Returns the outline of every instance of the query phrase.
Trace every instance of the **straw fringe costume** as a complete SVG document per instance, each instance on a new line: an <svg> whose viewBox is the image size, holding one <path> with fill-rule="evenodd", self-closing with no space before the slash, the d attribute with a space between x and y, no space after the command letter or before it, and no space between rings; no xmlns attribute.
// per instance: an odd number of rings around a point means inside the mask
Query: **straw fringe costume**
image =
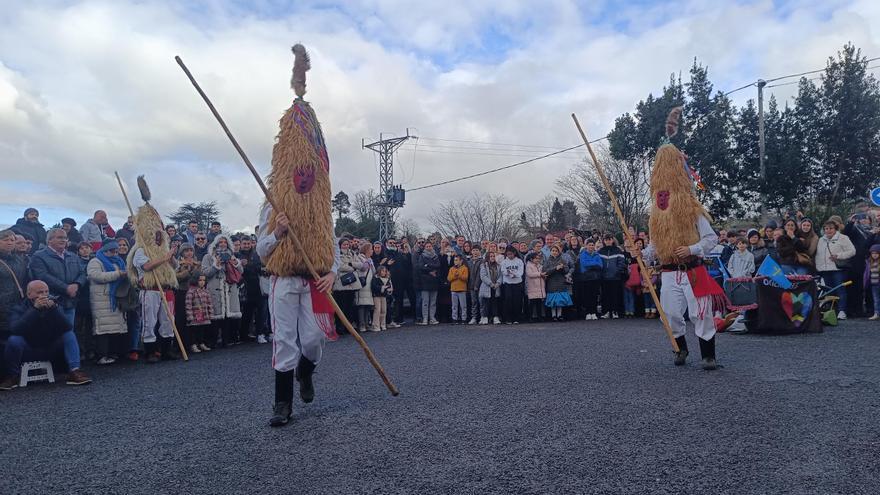
<svg viewBox="0 0 880 495"><path fill-rule="evenodd" d="M681 108L676 108L671 112L666 125L666 141L657 151L651 179L652 205L649 222L651 241L643 254L648 264L658 261L661 265L661 288L660 301L680 350L675 357L675 365L683 365L688 354L684 315L686 310L699 340L704 369L715 370L715 322L713 316L713 305L724 306L724 292L709 275L701 260L717 245L718 239L710 224L710 217L695 195L694 179L700 188L699 176L688 167L685 155L668 140L677 132ZM680 247L688 247L689 256L679 257L674 251Z"/></svg>
<svg viewBox="0 0 880 495"><path fill-rule="evenodd" d="M275 372L275 405L269 425L282 427L291 417L294 371L300 384L300 396L306 404L314 399L312 375L321 358L325 339L336 340L333 308L326 294L318 292L301 253L287 233L279 238L275 235L277 214L267 203L261 210L256 250L270 276L269 311L274 335L272 365ZM297 97L280 121L280 130L273 148L272 169L267 181L270 195L289 218L289 232L298 238L318 274L337 273L339 253L332 227L329 161L323 135L315 113L302 97L305 93L305 73L310 67L308 56L303 45L294 45L295 59L291 84Z"/></svg>
<svg viewBox="0 0 880 495"><path fill-rule="evenodd" d="M174 334L171 320L161 301L164 296L173 315L174 309L174 291L178 286L176 274L177 261L173 258L146 271L145 265L169 255L169 239L158 212L149 204L150 192L142 176L138 180L138 185L145 204L139 208L134 220L135 244L128 255L127 266L135 268L128 271L130 283L141 289L139 295L140 301L141 323L140 334L149 360L155 361L159 357L176 358L172 345ZM155 330L157 325L161 340L158 346Z"/></svg>

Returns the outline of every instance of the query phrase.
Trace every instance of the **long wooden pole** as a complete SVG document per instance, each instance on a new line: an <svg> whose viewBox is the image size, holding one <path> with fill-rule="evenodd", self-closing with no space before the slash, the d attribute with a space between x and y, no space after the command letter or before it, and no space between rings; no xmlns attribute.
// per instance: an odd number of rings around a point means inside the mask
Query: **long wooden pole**
<svg viewBox="0 0 880 495"><path fill-rule="evenodd" d="M159 282L158 277L154 272L145 272L153 275L155 284L159 288L161 295L161 299L163 307L171 323L174 335L182 355L184 361L188 361L188 354L176 326L174 315L171 311ZM118 172L114 172L128 208L131 216L135 215L132 207L120 178ZM130 250L134 248L134 246L130 246ZM134 267L127 267L127 269L131 269Z"/></svg>
<svg viewBox="0 0 880 495"><path fill-rule="evenodd" d="M274 211L279 212L284 212L273 199L260 176L212 103L179 56L175 56L176 61L197 91L201 96L252 174ZM349 334L357 341L369 361L375 369L393 396L399 395L399 391L391 381L367 344L354 328L332 296L332 287L325 292L333 307L337 317L341 320ZM313 279L317 281L320 277L298 238L292 230L288 230L287 234L292 240L297 250L301 255Z"/></svg>
<svg viewBox="0 0 880 495"><path fill-rule="evenodd" d="M592 148L575 114L572 112L572 117L579 132L585 144L601 180L609 196L619 222L621 226L628 245L633 242L626 221L614 192L605 174L602 166ZM649 291L657 309L667 335L675 352L679 352L679 348L672 331L666 315L655 289L651 281L646 266L639 252L636 257L642 277L649 289Z"/></svg>

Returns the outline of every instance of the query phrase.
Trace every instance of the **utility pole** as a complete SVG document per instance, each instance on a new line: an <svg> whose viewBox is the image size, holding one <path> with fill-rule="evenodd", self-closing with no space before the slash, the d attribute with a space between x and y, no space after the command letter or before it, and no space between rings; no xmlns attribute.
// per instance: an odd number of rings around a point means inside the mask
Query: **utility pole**
<svg viewBox="0 0 880 495"><path fill-rule="evenodd" d="M382 243L393 234L392 227L395 210L404 204L403 190L393 185L393 154L404 142L411 138L416 138L409 135L409 127L405 136L384 139L381 133L378 141L366 145L362 139L362 148L369 149L379 154L379 192L380 202L376 204L379 215L379 239Z"/></svg>
<svg viewBox="0 0 880 495"><path fill-rule="evenodd" d="M756 81L758 91L758 104L759 148L759 164L761 187L763 189L766 179L765 150L765 129L764 120L763 97L763 90L767 83L762 78ZM760 196L761 205L759 210L762 217L765 215L766 196L762 190Z"/></svg>
<svg viewBox="0 0 880 495"><path fill-rule="evenodd" d="M759 134L759 154L760 176L762 181L766 180L765 155L765 130L764 121L763 98L763 90L767 83L760 78L756 83L758 90L758 112Z"/></svg>

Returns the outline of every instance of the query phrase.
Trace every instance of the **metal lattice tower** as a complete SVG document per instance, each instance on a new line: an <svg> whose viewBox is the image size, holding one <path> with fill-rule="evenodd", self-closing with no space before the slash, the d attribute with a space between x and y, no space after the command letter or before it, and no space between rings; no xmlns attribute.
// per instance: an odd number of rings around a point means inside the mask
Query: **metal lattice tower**
<svg viewBox="0 0 880 495"><path fill-rule="evenodd" d="M379 240L383 242L392 235L393 220L396 209L402 206L402 201L398 201L394 193L395 187L393 181L393 154L403 143L414 136L410 136L408 128L406 136L397 137L384 139L380 133L380 140L366 145L362 139L362 147L373 151L379 154L379 201L376 205L379 216Z"/></svg>

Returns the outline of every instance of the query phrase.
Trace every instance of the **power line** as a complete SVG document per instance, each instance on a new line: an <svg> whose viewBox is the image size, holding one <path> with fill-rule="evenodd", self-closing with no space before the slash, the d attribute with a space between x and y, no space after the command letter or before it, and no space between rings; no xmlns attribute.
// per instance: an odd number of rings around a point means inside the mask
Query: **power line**
<svg viewBox="0 0 880 495"><path fill-rule="evenodd" d="M425 153L445 154L452 155L484 156L495 157L530 157L534 156L534 153L530 154L526 153L506 153L502 152L496 153L488 153L473 151L464 151L442 150L424 149L424 147L419 147L418 151ZM575 153L568 152L566 156L575 156ZM403 148L407 150L415 150L415 148ZM576 156L582 156L581 154Z"/></svg>
<svg viewBox="0 0 880 495"><path fill-rule="evenodd" d="M584 144L580 144L571 147L556 151L540 156L523 161L474 174L458 178L418 187L408 190L409 193L416 191L453 183L482 176L523 165L547 158L585 146ZM608 138L606 136L589 142L592 143L591 144Z"/></svg>
<svg viewBox="0 0 880 495"><path fill-rule="evenodd" d="M794 81L765 86L768 88L771 88L784 86L798 84L800 83L800 79L796 81ZM867 67L866 70L870 70L880 68L880 65L874 65L876 66ZM807 78L808 81L813 81L821 79L821 76L817 77ZM820 72L825 70L823 68Z"/></svg>
<svg viewBox="0 0 880 495"><path fill-rule="evenodd" d="M426 137L421 137L421 139L448 142L453 142L477 144L483 144L501 146L526 147L531 148L554 149L558 149L561 148L557 146L535 145L528 145L508 143L501 143L480 141L453 139Z"/></svg>

